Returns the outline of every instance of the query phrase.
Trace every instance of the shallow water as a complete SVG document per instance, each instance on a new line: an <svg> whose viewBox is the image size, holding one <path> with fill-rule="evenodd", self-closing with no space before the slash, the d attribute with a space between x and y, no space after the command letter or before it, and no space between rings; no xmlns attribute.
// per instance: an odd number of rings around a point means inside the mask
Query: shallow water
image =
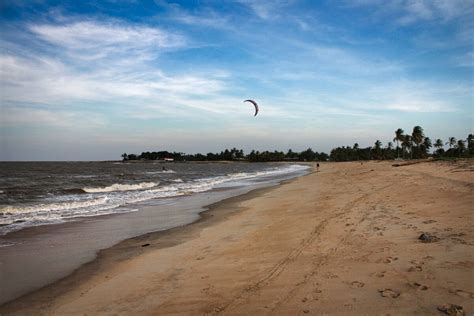
<svg viewBox="0 0 474 316"><path fill-rule="evenodd" d="M27 227L65 222L81 217L136 211L136 204L152 200L183 196L206 191L225 186L248 185L267 180L272 177L299 172L306 169L306 166L271 163L177 163L143 162L130 163L112 162L1 162L0 167L0 236Z"/></svg>
<svg viewBox="0 0 474 316"><path fill-rule="evenodd" d="M54 225L42 225L32 226L0 236L0 282L2 286L0 293L0 304L44 286L66 276L83 264L93 260L100 249L108 248L125 239L145 234L149 232L161 231L191 223L199 218L199 213L205 210L205 206L233 196L243 194L252 190L277 184L281 181L305 174L309 169L305 166L299 166L258 164L254 167L261 169L249 172L242 172L238 166L231 166L235 172L221 176L196 177L200 183L211 180L214 185L208 186L208 190L180 196L176 195L171 197L150 199L125 205L129 210L133 209L137 211L113 212L107 215L80 217ZM176 174L180 173L177 166L174 170ZM178 183L189 183L189 180L183 180ZM118 193L126 192L119 187Z"/></svg>

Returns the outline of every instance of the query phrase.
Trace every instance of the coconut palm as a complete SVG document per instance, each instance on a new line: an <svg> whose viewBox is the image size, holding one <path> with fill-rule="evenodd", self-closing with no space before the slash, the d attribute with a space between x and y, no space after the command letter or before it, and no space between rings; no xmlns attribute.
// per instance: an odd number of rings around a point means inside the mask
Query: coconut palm
<svg viewBox="0 0 474 316"><path fill-rule="evenodd" d="M412 135L412 145L414 145L414 147L411 152L413 157L414 155L416 159L423 155L422 151L423 151L420 147L421 143L422 145L425 137L421 126L416 126L413 128Z"/></svg>
<svg viewBox="0 0 474 316"><path fill-rule="evenodd" d="M470 155L474 154L474 136L471 134L469 134L467 138L467 145Z"/></svg>
<svg viewBox="0 0 474 316"><path fill-rule="evenodd" d="M454 146L456 145L456 138L454 137L449 137L448 142L446 142L446 145L449 145L450 149Z"/></svg>
<svg viewBox="0 0 474 316"><path fill-rule="evenodd" d="M436 148L436 152L435 150L436 155L440 156L442 155L444 151L443 146L444 148L444 144L442 140L441 139L437 139L434 144L433 146Z"/></svg>
<svg viewBox="0 0 474 316"><path fill-rule="evenodd" d="M416 126L413 128L412 135L412 140L418 147L423 141L425 136L424 135L423 128L420 126Z"/></svg>
<svg viewBox="0 0 474 316"><path fill-rule="evenodd" d="M402 151L411 154L412 140L410 135L403 135L402 144Z"/></svg>
<svg viewBox="0 0 474 316"><path fill-rule="evenodd" d="M432 143L430 138L429 137L425 137L422 145L420 146L423 147L423 154L424 156L428 155L429 151L429 150L432 146Z"/></svg>
<svg viewBox="0 0 474 316"><path fill-rule="evenodd" d="M403 133L404 133L403 129L399 128L395 131L395 138L392 140L397 142L397 157L400 158L399 151L400 148L398 143L403 141Z"/></svg>
<svg viewBox="0 0 474 316"><path fill-rule="evenodd" d="M465 143L465 141L463 140L458 140L456 146L456 148L459 153L459 155L462 155L466 148Z"/></svg>

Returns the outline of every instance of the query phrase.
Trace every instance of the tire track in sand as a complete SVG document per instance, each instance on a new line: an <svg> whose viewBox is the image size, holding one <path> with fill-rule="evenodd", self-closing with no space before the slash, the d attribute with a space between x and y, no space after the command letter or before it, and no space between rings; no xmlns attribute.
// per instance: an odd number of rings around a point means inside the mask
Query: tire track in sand
<svg viewBox="0 0 474 316"><path fill-rule="evenodd" d="M248 286L238 294L236 295L225 304L221 304L212 311L211 314L226 313L240 305L246 300L253 296L259 291L270 283L274 279L278 277L287 267L292 261L296 260L305 249L315 241L330 221L342 215L346 215L348 210L352 209L355 205L364 201L375 192L373 189L370 193L364 194L356 199L348 203L338 212L322 221L310 232L309 237L300 242L300 244L274 266L262 277L254 283ZM299 288L299 286L306 283L309 279L316 274L315 269L318 267L327 263L330 256L330 254L321 258L318 263L312 263L315 267L312 272L304 276L304 280L295 287L283 298L276 303L269 311L272 311L285 302L290 299ZM341 244L343 244L352 233L350 231L338 244L334 249L333 254ZM375 191L382 191L393 184L390 184L376 190ZM365 215L357 225L364 221Z"/></svg>

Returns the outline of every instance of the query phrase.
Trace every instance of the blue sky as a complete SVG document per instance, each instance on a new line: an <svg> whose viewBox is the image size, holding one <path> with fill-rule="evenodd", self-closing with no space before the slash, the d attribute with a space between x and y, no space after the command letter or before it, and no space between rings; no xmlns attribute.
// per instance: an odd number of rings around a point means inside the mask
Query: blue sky
<svg viewBox="0 0 474 316"><path fill-rule="evenodd" d="M368 0L314 1L310 0L156 1L113 0L107 1L5 1L0 3L0 73L0 131L1 141L0 160L86 160L119 159L121 153L163 150L204 153L234 147L250 150L303 150L310 147L314 150L327 152L333 147L358 143L362 146L370 146L378 139L385 143L393 139L395 130L400 127L407 131L420 124L431 139L464 138L473 131L473 84L474 0ZM241 102L248 98L257 100L262 110L255 118L251 104Z"/></svg>

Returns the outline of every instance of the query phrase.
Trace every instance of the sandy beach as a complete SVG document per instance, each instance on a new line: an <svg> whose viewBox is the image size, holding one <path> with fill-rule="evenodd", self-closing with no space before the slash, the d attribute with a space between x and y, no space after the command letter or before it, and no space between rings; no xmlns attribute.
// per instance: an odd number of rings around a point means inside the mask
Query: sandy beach
<svg viewBox="0 0 474 316"><path fill-rule="evenodd" d="M323 163L320 171L284 183L280 186L258 190L212 205L200 220L190 225L126 240L99 253L98 258L60 281L1 306L0 315L125 314L129 315L202 314L257 315L261 314L398 315L440 315L458 310L470 315L474 313L474 231L473 160L462 160L457 162L429 162L397 167L392 166L393 162ZM423 233L426 240L418 239Z"/></svg>

